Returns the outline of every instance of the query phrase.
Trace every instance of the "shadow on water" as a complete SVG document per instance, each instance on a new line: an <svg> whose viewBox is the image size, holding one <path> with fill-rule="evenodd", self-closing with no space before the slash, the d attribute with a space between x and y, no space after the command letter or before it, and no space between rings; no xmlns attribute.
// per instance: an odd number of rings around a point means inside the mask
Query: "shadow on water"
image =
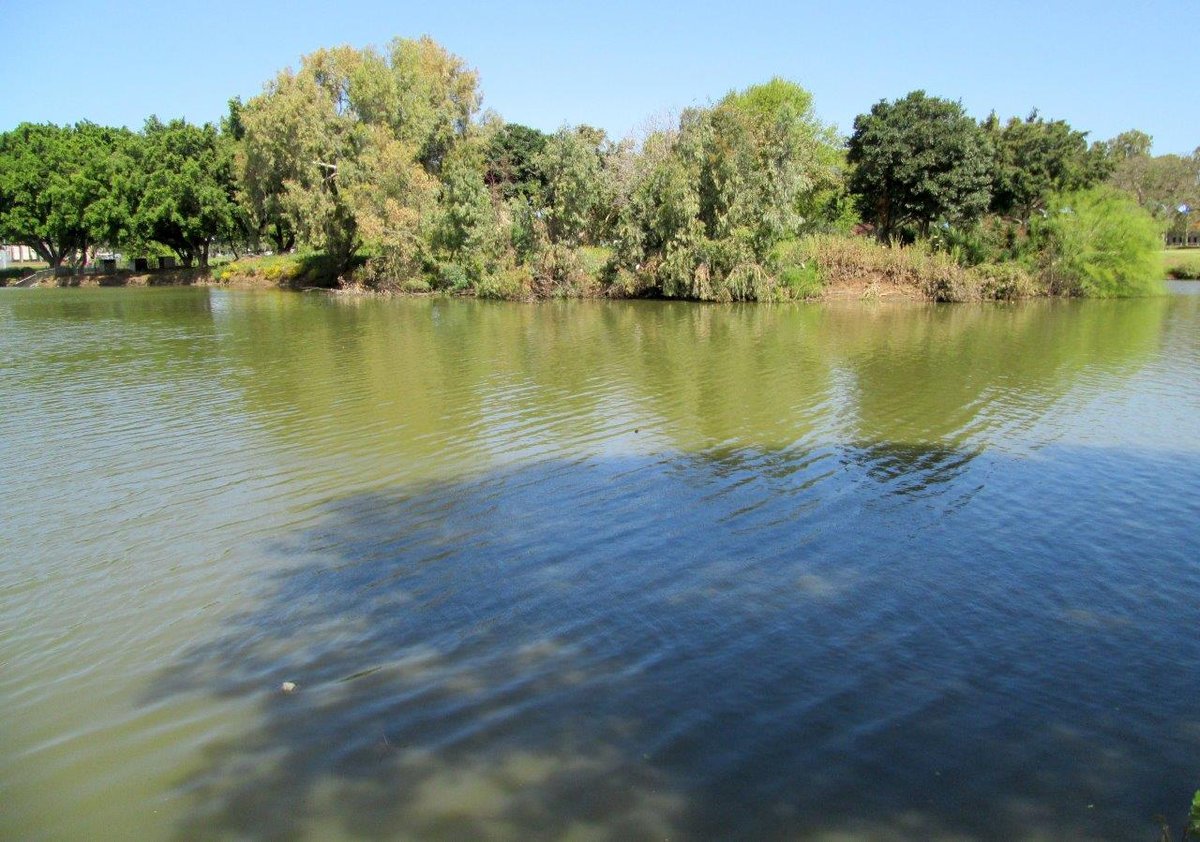
<svg viewBox="0 0 1200 842"><path fill-rule="evenodd" d="M259 606L183 655L150 689L147 703L182 694L214 694L254 706L255 729L210 746L184 786L193 806L179 837L291 838L340 832L362 838L868 838L881 839L1152 838L1152 814L1181 804L1200 769L1200 715L1193 702L1200 675L1198 537L1181 492L1200 486L1197 458L1062 450L1028 459L879 443L848 447L547 461L458 480L353 496L329 503L319 526L283 538L274 551L291 562L264 582ZM1122 520L1157 482L1154 507Z"/></svg>

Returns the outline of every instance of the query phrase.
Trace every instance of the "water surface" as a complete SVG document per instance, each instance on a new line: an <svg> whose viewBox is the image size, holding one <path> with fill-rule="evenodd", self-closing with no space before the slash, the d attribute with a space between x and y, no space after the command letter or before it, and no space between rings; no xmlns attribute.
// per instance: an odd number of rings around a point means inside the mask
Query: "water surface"
<svg viewBox="0 0 1200 842"><path fill-rule="evenodd" d="M664 839L1153 839L1157 812L1179 822L1200 775L1200 298L1178 284L1170 297L1137 301L959 305L710 306L651 302L510 304L445 300L335 300L320 296L204 290L6 290L0 294L0 506L0 837L18 839Z"/></svg>

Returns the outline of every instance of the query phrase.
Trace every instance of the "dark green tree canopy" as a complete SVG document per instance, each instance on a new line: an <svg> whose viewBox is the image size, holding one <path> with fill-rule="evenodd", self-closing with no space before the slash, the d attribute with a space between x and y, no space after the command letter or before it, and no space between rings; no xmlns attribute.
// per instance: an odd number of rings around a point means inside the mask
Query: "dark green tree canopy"
<svg viewBox="0 0 1200 842"><path fill-rule="evenodd" d="M72 127L43 124L24 124L0 136L0 240L26 245L54 267L66 260L82 260L93 245L118 239L128 232L132 188L127 153L134 136L126 130L106 128L83 122Z"/></svg>
<svg viewBox="0 0 1200 842"><path fill-rule="evenodd" d="M957 225L978 219L987 208L991 197L993 151L982 128L966 114L961 104L914 91L896 102L879 101L868 114L857 116L847 152L852 169L850 187L858 202L863 219L875 225L878 238L883 239L925 237L933 224L942 220Z"/></svg>
<svg viewBox="0 0 1200 842"><path fill-rule="evenodd" d="M514 123L506 123L496 130L487 143L485 154L485 182L504 199L520 197L531 200L540 194L547 183L536 163L537 157L544 151L548 138L546 134L534 128Z"/></svg>
<svg viewBox="0 0 1200 842"><path fill-rule="evenodd" d="M143 180L133 226L142 239L160 242L176 252L185 266L194 261L206 266L211 242L232 234L237 219L236 188L232 148L211 124L196 126L178 118L165 124L151 116L143 133L138 161Z"/></svg>
<svg viewBox="0 0 1200 842"><path fill-rule="evenodd" d="M993 178L991 210L1000 215L1026 223L1034 213L1044 209L1046 201L1052 194L1085 189L1101 182L1110 174L1111 166L1106 147L1101 144L1088 145L1085 132L1074 130L1063 120L1045 120L1035 110L1023 121L1013 117L1002 127L994 114L984 124L996 154Z"/></svg>

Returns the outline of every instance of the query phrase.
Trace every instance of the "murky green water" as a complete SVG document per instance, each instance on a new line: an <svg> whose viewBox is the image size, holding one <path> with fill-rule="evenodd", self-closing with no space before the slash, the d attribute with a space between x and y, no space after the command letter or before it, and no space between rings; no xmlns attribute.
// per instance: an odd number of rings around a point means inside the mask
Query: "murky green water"
<svg viewBox="0 0 1200 842"><path fill-rule="evenodd" d="M1180 819L1200 775L1200 297L1179 284L1170 298L1120 302L1039 302L1010 306L707 306L642 302L541 304L361 300L213 290L7 290L0 293L0 837L15 839L745 839L1156 839L1155 813Z"/></svg>

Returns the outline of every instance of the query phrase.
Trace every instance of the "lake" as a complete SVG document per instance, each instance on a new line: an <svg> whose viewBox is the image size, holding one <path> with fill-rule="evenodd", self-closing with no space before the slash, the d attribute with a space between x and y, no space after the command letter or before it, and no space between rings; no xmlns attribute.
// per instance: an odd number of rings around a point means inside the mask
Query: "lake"
<svg viewBox="0 0 1200 842"><path fill-rule="evenodd" d="M0 837L11 839L772 839L865 840L1156 839L1160 812L1178 830L1200 778L1200 298L1180 282L1167 297L1129 301L1038 301L1009 305L846 304L717 306L658 302L501 303L197 289L0 290Z"/></svg>

